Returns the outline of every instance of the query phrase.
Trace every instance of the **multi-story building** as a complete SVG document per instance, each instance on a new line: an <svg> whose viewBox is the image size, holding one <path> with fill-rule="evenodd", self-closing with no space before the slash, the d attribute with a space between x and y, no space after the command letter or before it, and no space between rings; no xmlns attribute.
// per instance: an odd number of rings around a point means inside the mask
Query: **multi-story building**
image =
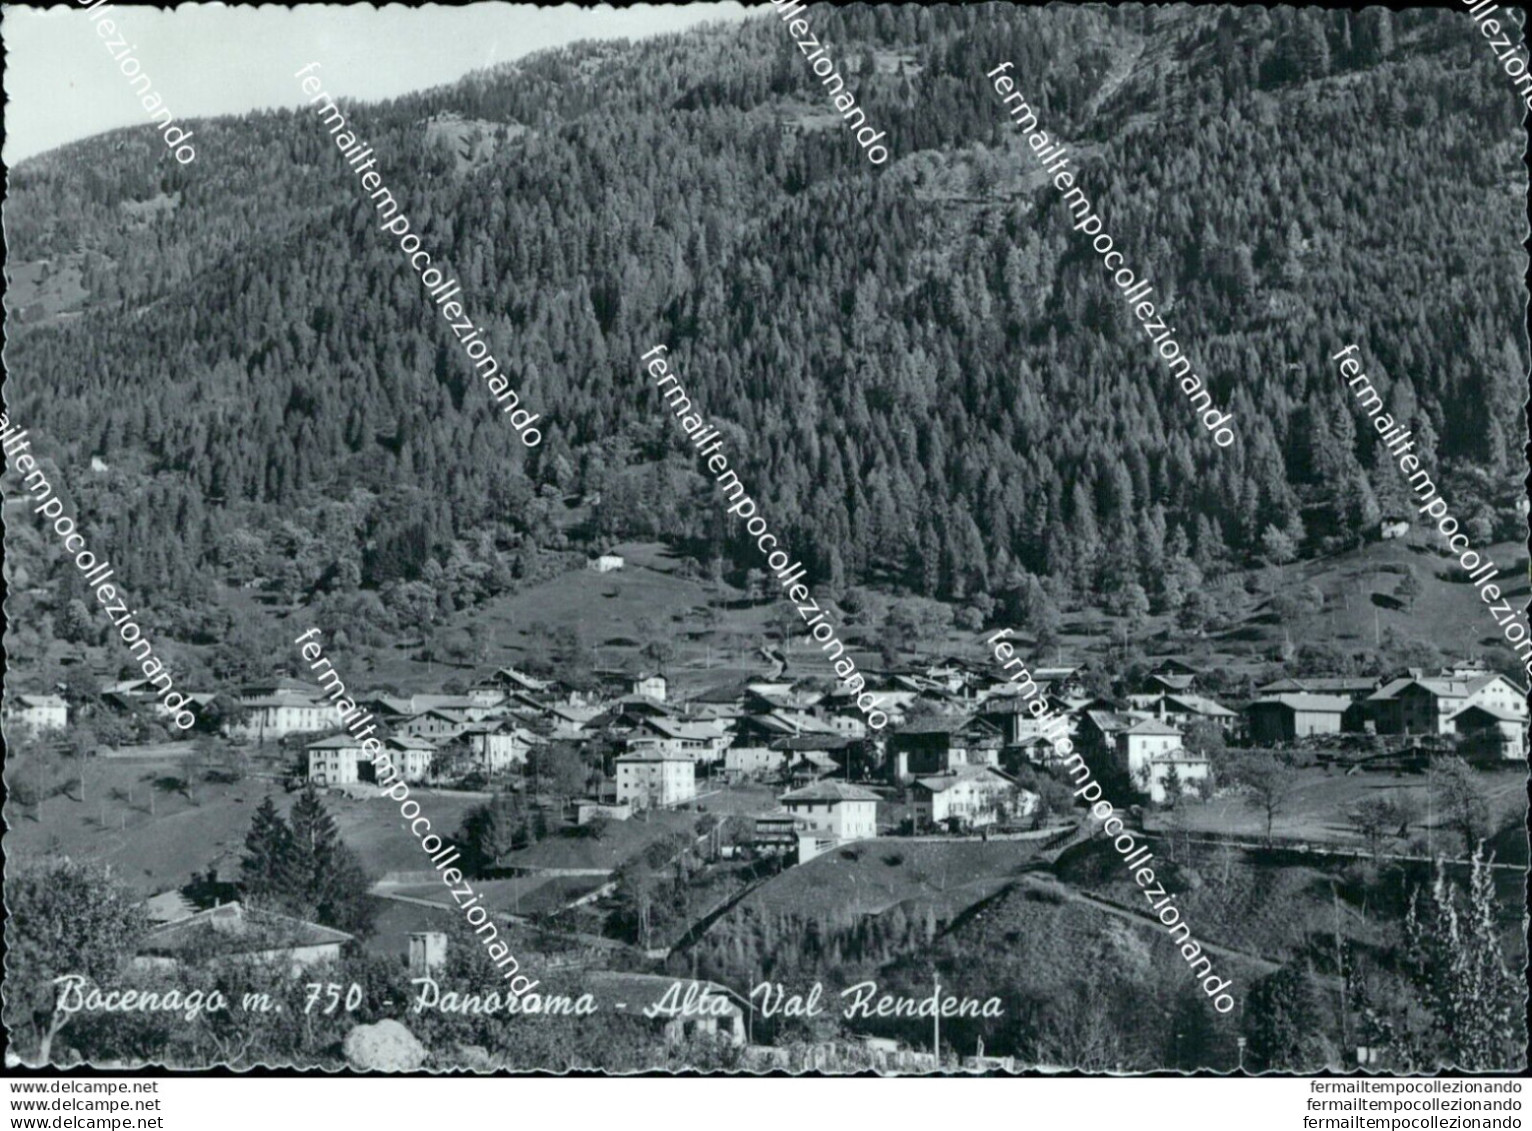
<svg viewBox="0 0 1532 1131"><path fill-rule="evenodd" d="M65 700L54 694L16 694L7 699L5 709L6 718L10 721L27 725L37 731L66 728L68 710Z"/></svg>
<svg viewBox="0 0 1532 1131"><path fill-rule="evenodd" d="M457 735L458 740L466 745L472 754L476 765L486 774L497 774L526 763L529 751L539 741L535 735L523 728L507 722L497 723L476 723Z"/></svg>
<svg viewBox="0 0 1532 1131"><path fill-rule="evenodd" d="M1449 723L1460 738L1459 752L1466 756L1505 760L1525 759L1527 752L1526 740L1527 724L1525 717L1499 707L1473 703L1450 717Z"/></svg>
<svg viewBox="0 0 1532 1131"><path fill-rule="evenodd" d="M1004 818L1012 819L1029 815L1036 807L1039 795L1019 787L1015 780L997 769L987 766L962 766L944 774L916 778L909 788L917 827L927 827L954 821L969 829L987 826Z"/></svg>
<svg viewBox="0 0 1532 1131"><path fill-rule="evenodd" d="M1467 706L1478 705L1506 712L1522 719L1527 718L1526 691L1498 673L1484 673L1464 678L1457 674L1440 677L1427 677L1413 672L1408 676L1391 681L1368 698L1379 734L1446 734L1454 729L1450 720Z"/></svg>
<svg viewBox="0 0 1532 1131"><path fill-rule="evenodd" d="M1000 729L981 719L958 715L941 718L925 719L908 726L890 736L888 745L890 766L896 782L907 782L917 777L943 773L962 765L983 765L998 766L1004 740Z"/></svg>
<svg viewBox="0 0 1532 1131"><path fill-rule="evenodd" d="M1116 734L1114 751L1109 759L1096 758L1096 765L1102 769L1125 775L1133 787L1146 793L1155 802L1164 802L1168 797L1167 783L1174 779L1186 790L1193 789L1211 774L1211 763L1205 756L1185 750L1181 743L1182 735L1178 728L1153 718L1140 721Z"/></svg>
<svg viewBox="0 0 1532 1131"><path fill-rule="evenodd" d="M832 837L838 842L876 836L878 795L862 787L834 781L820 781L806 787L784 794L780 799L782 805L793 817L799 830Z"/></svg>
<svg viewBox="0 0 1532 1131"><path fill-rule="evenodd" d="M308 779L318 785L331 785L348 784L372 779L372 757L363 747L362 741L349 734L341 733L308 744L305 748L308 760Z"/></svg>
<svg viewBox="0 0 1532 1131"><path fill-rule="evenodd" d="M470 728L471 722L461 711L441 708L430 708L401 721L397 727L399 733L426 739L443 740L451 739Z"/></svg>
<svg viewBox="0 0 1532 1131"><path fill-rule="evenodd" d="M654 752L687 757L696 762L713 762L722 757L729 740L722 727L714 722L701 723L683 722L670 718L654 717L645 720L632 730L627 737L627 747L630 752Z"/></svg>
<svg viewBox="0 0 1532 1131"><path fill-rule="evenodd" d="M626 754L615 759L617 783L616 799L619 804L627 802L635 809L669 807L692 800L696 796L695 761L687 756L643 752Z"/></svg>
<svg viewBox="0 0 1532 1131"><path fill-rule="evenodd" d="M395 735L384 739L382 745L392 765L406 781L415 782L425 781L430 775L432 764L438 749L432 742L416 736L406 735Z"/></svg>
<svg viewBox="0 0 1532 1131"><path fill-rule="evenodd" d="M283 681L279 686L263 685L246 689L235 698L244 713L242 720L228 728L230 734L254 739L259 742L279 739L290 734L321 732L332 729L339 724L341 716L336 703L325 697L320 690Z"/></svg>

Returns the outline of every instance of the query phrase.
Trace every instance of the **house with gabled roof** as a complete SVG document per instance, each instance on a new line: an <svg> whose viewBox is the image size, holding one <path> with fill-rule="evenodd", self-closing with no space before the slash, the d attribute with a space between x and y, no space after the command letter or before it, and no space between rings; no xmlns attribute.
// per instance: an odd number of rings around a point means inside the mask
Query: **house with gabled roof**
<svg viewBox="0 0 1532 1131"><path fill-rule="evenodd" d="M383 739L382 746L394 769L407 781L413 782L424 781L428 778L438 749L436 744L422 737L407 735L393 735ZM385 773L384 777L391 776Z"/></svg>
<svg viewBox="0 0 1532 1131"><path fill-rule="evenodd" d="M539 736L529 731L515 719L487 721L473 724L460 733L455 740L465 746L471 754L474 764L484 773L490 775L498 774L526 763L530 750L544 741Z"/></svg>
<svg viewBox="0 0 1532 1131"><path fill-rule="evenodd" d="M910 785L910 798L917 828L953 823L969 829L988 826L1002 819L1011 819L1031 815L1038 802L1038 795L1019 786L1015 779L994 767L968 765L958 767L944 774L917 777Z"/></svg>
<svg viewBox="0 0 1532 1131"><path fill-rule="evenodd" d="M785 774L789 782L795 786L803 786L839 774L843 767L837 759L827 752L820 750L810 750L796 751L789 750Z"/></svg>
<svg viewBox="0 0 1532 1131"><path fill-rule="evenodd" d="M741 716L732 723L732 739L724 754L724 769L731 779L775 777L785 770L791 755L790 751L774 748L773 744L781 739L793 737L799 733L799 728L789 721L773 713Z"/></svg>
<svg viewBox="0 0 1532 1131"><path fill-rule="evenodd" d="M1350 698L1307 693L1286 693L1266 697L1250 703L1245 709L1251 740L1258 744L1271 745L1290 742L1312 735L1338 733L1343 729L1343 719L1352 706Z"/></svg>
<svg viewBox="0 0 1532 1131"><path fill-rule="evenodd" d="M1066 713L1067 705L1047 694L1046 690L1041 690L1035 698L1015 693L996 694L984 699L977 709L977 718L998 728L1007 746L1017 745L1026 740L1044 735L1066 736L1071 728L1061 731L1056 721L1044 722L1045 717ZM1029 703L1042 703L1041 714L1036 709L1029 707Z"/></svg>
<svg viewBox="0 0 1532 1131"><path fill-rule="evenodd" d="M1087 710L1082 711L1079 717L1077 745L1086 760L1109 759L1116 753L1119 735L1141 722L1146 716L1135 712L1111 710Z"/></svg>
<svg viewBox="0 0 1532 1131"><path fill-rule="evenodd" d="M662 673L652 672L633 675L627 680L627 693L631 696L640 696L650 698L662 703L666 701L668 696L668 680Z"/></svg>
<svg viewBox="0 0 1532 1131"><path fill-rule="evenodd" d="M1502 707L1476 703L1463 708L1449 718L1448 722L1459 737L1458 752L1467 757L1491 761L1521 760L1527 757L1527 721L1525 717Z"/></svg>
<svg viewBox="0 0 1532 1131"><path fill-rule="evenodd" d="M626 737L627 749L632 752L651 751L688 757L697 762L712 762L721 758L730 738L719 724L712 722L693 722L663 717L644 718Z"/></svg>
<svg viewBox="0 0 1532 1131"><path fill-rule="evenodd" d="M498 668L474 683L473 688L493 688L509 694L519 692L533 694L541 694L552 688L552 682L536 678L521 671L512 666Z"/></svg>
<svg viewBox="0 0 1532 1131"><path fill-rule="evenodd" d="M626 734L650 719L679 717L677 707L643 696L630 696L622 699L588 720L583 728L588 734L607 730L617 734Z"/></svg>
<svg viewBox="0 0 1532 1131"><path fill-rule="evenodd" d="M1144 677L1141 694L1185 693L1194 689L1197 676L1189 674L1162 672L1151 672Z"/></svg>
<svg viewBox="0 0 1532 1131"><path fill-rule="evenodd" d="M247 687L235 698L243 713L241 720L227 727L229 735L256 739L261 742L291 734L320 733L333 729L340 721L341 715L335 702L325 697L316 686L301 684L296 688L286 685L295 682L284 680L276 688L269 684Z"/></svg>
<svg viewBox="0 0 1532 1131"><path fill-rule="evenodd" d="M1526 691L1499 673L1487 673L1468 678L1432 677L1412 673L1391 681L1368 698L1379 734L1443 734L1452 732L1451 718L1468 706L1481 704L1527 719Z"/></svg>
<svg viewBox="0 0 1532 1131"><path fill-rule="evenodd" d="M1159 692L1154 694L1132 695L1128 697L1132 707L1162 721L1182 728L1200 720L1210 722L1227 731L1232 729L1239 720L1239 714L1210 698L1190 692L1179 693Z"/></svg>
<svg viewBox="0 0 1532 1131"><path fill-rule="evenodd" d="M373 780L371 772L372 755L363 747L363 741L348 733L338 733L309 743L305 747L308 780L320 786L346 784Z"/></svg>
<svg viewBox="0 0 1532 1131"><path fill-rule="evenodd" d="M131 965L140 970L177 970L189 963L220 957L236 957L284 963L294 975L314 965L340 959L342 948L355 937L339 930L295 918L230 902L148 930L142 936Z"/></svg>
<svg viewBox="0 0 1532 1131"><path fill-rule="evenodd" d="M1168 799L1167 783L1173 779L1184 789L1192 789L1211 775L1211 762L1206 756L1184 749L1180 728L1149 717L1117 733L1117 745L1112 765L1114 770L1125 775L1135 787L1148 794L1153 801L1162 803Z"/></svg>
<svg viewBox="0 0 1532 1131"><path fill-rule="evenodd" d="M877 836L876 814L879 796L866 788L832 780L823 780L785 794L779 799L783 808L792 814L798 827L804 831L833 837L836 843Z"/></svg>
<svg viewBox="0 0 1532 1131"><path fill-rule="evenodd" d="M1181 748L1182 733L1179 728L1153 719L1141 719L1129 727L1118 732L1116 736L1115 762L1116 768L1131 778L1140 772L1142 766L1155 756Z"/></svg>
<svg viewBox="0 0 1532 1131"><path fill-rule="evenodd" d="M1298 678L1282 678L1256 688L1257 695L1264 697L1292 693L1308 693L1343 696L1356 701L1364 699L1378 689L1381 681L1374 677L1302 677Z"/></svg>
<svg viewBox="0 0 1532 1131"><path fill-rule="evenodd" d="M665 808L691 801L696 795L695 760L687 756L645 751L624 754L613 760L616 773L616 802L630 804L635 811L646 808Z"/></svg>
<svg viewBox="0 0 1532 1131"><path fill-rule="evenodd" d="M907 782L918 776L943 773L961 765L998 765L1005 738L999 728L984 720L970 715L955 714L921 719L902 727L888 738L889 766L896 782Z"/></svg>
<svg viewBox="0 0 1532 1131"><path fill-rule="evenodd" d="M453 739L472 724L461 711L442 708L431 708L411 716L399 722L395 730L400 734L439 741Z"/></svg>
<svg viewBox="0 0 1532 1131"><path fill-rule="evenodd" d="M7 696L5 702L5 717L10 721L26 725L38 731L68 728L68 709L66 701L58 695L24 693Z"/></svg>

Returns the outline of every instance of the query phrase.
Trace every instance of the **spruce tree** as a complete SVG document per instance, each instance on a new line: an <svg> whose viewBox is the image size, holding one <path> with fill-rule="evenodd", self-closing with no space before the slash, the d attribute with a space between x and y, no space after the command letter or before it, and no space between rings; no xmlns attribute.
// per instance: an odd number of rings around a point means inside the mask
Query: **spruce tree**
<svg viewBox="0 0 1532 1131"><path fill-rule="evenodd" d="M268 794L256 810L245 840L245 854L241 862L241 880L247 901L254 906L268 906L280 901L283 895L290 890L293 877L294 849L291 830L278 812L272 798Z"/></svg>
<svg viewBox="0 0 1532 1131"><path fill-rule="evenodd" d="M374 912L367 891L370 881L354 854L341 839L337 826L310 783L305 788L293 808L290 818L293 852L292 880L284 902L289 913L314 920L324 925L357 934L369 933Z"/></svg>

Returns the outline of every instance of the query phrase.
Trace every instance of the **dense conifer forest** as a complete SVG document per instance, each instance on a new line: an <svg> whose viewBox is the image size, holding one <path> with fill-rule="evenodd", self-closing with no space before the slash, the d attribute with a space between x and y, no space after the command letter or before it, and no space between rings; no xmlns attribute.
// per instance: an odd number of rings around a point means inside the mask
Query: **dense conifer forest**
<svg viewBox="0 0 1532 1131"><path fill-rule="evenodd" d="M271 588L361 635L423 627L547 571L550 555L629 537L663 537L730 572L754 563L715 503L636 358L661 341L783 538L827 587L856 582L949 599L1026 594L1043 580L1054 600L1108 599L1137 584L1163 612L1186 600L1199 574L1354 546L1407 504L1399 472L1355 424L1329 355L1356 340L1393 418L1408 422L1476 541L1521 537L1524 215L1519 101L1456 11L860 5L810 13L893 156L874 169L827 108L818 81L775 18L632 44L592 43L537 56L422 94L344 110L438 263L445 261L546 437L529 453L498 412L311 110L197 122L200 161L182 169L144 128L116 131L25 162L12 172L6 226L12 265L80 272L77 313L25 306L12 325L6 400L97 549L110 557L165 636L228 646L225 675L252 661L213 582ZM1212 445L982 77L1006 58L1047 131L1070 144L1081 182L1238 427L1231 451ZM17 614L48 613L59 637L89 639L104 630L71 566L31 523L7 530Z"/></svg>

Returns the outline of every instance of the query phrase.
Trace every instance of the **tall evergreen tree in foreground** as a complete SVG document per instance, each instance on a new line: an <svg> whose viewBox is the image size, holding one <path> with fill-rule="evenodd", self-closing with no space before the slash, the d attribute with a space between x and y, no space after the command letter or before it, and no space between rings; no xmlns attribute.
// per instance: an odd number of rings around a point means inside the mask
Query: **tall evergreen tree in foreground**
<svg viewBox="0 0 1532 1131"><path fill-rule="evenodd" d="M290 821L284 822L268 797L255 814L246 841L247 854L242 863L244 887L254 904L363 936L371 932L374 910L366 891L371 883L357 858L342 840L334 820L309 783L293 806Z"/></svg>

